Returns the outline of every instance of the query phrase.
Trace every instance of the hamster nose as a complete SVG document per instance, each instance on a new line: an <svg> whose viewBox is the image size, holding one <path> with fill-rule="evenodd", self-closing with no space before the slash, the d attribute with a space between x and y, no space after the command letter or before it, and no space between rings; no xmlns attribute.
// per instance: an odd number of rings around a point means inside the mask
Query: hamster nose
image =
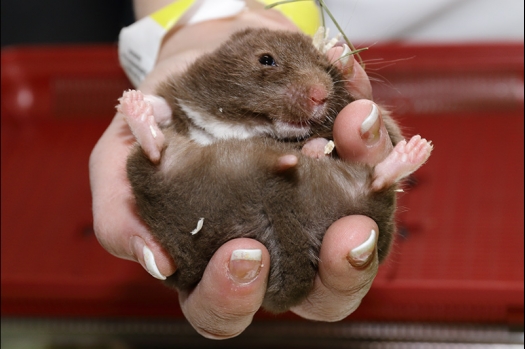
<svg viewBox="0 0 525 349"><path fill-rule="evenodd" d="M325 103L327 99L328 95L328 92L324 86L320 85L313 85L309 90L308 94L311 107L316 107L321 105Z"/></svg>

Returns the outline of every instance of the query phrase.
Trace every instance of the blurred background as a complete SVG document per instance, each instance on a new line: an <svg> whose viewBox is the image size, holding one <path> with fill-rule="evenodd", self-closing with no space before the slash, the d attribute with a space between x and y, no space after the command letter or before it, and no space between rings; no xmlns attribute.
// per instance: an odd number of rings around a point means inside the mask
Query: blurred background
<svg viewBox="0 0 525 349"><path fill-rule="evenodd" d="M326 3L347 35L356 43L383 43L388 41L427 42L465 42L524 41L524 2L519 0L435 0L419 1L403 0L399 1L379 0L325 0ZM1 45L61 43L89 43L116 42L121 28L132 23L134 19L131 0L78 0L74 1L58 0L40 1L28 0L23 3L13 0L1 1ZM336 28L330 23L333 32L337 32Z"/></svg>
<svg viewBox="0 0 525 349"><path fill-rule="evenodd" d="M328 0L326 2L346 34L358 43L382 43L390 41L400 41L414 43L427 43L524 41L524 2L517 0L437 0L417 1L405 0L399 1L377 0L360 0L356 1L340 0Z"/></svg>
<svg viewBox="0 0 525 349"><path fill-rule="evenodd" d="M359 310L338 324L307 323L289 313L276 317L259 311L249 329L236 339L218 342L201 339L183 318L175 294L147 275L139 265L111 257L98 243L93 233L87 161L91 150L113 116L117 97L131 85L120 69L116 53L118 32L134 21L131 0L70 0L26 1L5 0L1 2L2 85L1 116L2 219L1 224L2 348L215 348L220 347L289 348L523 348L523 280L524 266L523 179L524 174L523 125L523 69L524 3L520 0L326 0L327 5L355 46L370 46L362 55L373 84L375 100L393 110L408 135L420 133L436 145L431 160L406 183L405 194L400 195L399 230L391 256L384 265Z"/></svg>

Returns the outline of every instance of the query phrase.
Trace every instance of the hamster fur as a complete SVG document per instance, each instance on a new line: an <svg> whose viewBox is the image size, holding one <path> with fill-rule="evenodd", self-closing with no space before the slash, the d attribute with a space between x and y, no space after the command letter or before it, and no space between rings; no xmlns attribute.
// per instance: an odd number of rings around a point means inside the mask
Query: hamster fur
<svg viewBox="0 0 525 349"><path fill-rule="evenodd" d="M181 75L170 77L160 85L157 94L168 102L173 112L171 123L162 127L166 140L160 163L154 164L136 145L128 159L127 170L140 215L154 235L173 257L178 270L164 282L168 285L187 291L198 283L213 253L228 240L240 237L256 238L267 247L271 258L269 282L263 305L266 310L276 313L283 312L302 301L311 290L318 265L318 256L323 236L329 226L339 218L353 214L369 215L379 226L377 250L381 262L387 255L395 229L395 184L377 192L371 190L373 167L363 164L343 162L334 155L316 159L303 155L299 149L311 136L332 139L333 122L340 110L354 100L345 88L343 74L328 59L313 46L311 38L299 33L279 32L262 29L247 29L235 34L215 51L200 58ZM394 145L402 140L401 132L393 119L385 112L383 120ZM287 154L296 154L299 164L283 170L275 166L279 158ZM191 233L203 217L203 226L195 235Z"/></svg>

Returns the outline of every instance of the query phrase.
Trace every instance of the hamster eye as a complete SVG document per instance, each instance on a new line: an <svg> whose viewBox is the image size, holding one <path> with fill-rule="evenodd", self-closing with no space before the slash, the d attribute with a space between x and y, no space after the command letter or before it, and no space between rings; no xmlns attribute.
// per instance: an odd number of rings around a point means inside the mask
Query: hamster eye
<svg viewBox="0 0 525 349"><path fill-rule="evenodd" d="M259 58L259 62L264 65L272 66L276 66L276 63L273 57L267 54L263 55Z"/></svg>

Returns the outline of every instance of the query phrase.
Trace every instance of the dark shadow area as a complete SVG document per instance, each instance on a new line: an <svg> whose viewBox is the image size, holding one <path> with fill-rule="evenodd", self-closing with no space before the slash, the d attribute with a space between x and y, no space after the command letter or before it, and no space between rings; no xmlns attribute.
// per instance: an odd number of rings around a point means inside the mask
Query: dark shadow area
<svg viewBox="0 0 525 349"><path fill-rule="evenodd" d="M44 1L28 0L24 1L10 0L2 0L1 5L1 43L2 47L9 45L26 44L60 44L83 43L107 43L116 42L121 28L130 24L134 21L131 0L77 0L73 1L65 0L52 0Z"/></svg>

